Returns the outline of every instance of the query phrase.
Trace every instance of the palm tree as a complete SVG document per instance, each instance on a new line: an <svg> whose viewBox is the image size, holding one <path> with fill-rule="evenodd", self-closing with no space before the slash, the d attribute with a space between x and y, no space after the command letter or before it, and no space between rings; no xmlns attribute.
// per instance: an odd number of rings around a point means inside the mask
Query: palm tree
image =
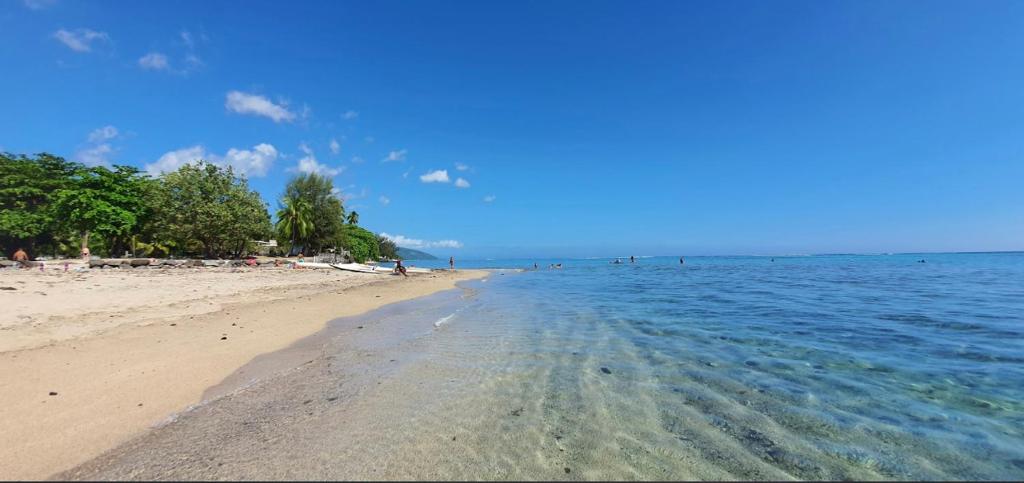
<svg viewBox="0 0 1024 483"><path fill-rule="evenodd" d="M347 222L352 225L357 225L359 220L359 216L358 212L354 211L351 211L348 215Z"/></svg>
<svg viewBox="0 0 1024 483"><path fill-rule="evenodd" d="M288 196L282 200L282 208L277 211L276 215L278 220L275 227L280 234L291 241L293 251L300 240L304 240L313 232L313 222L311 218L311 209L308 202L300 198Z"/></svg>

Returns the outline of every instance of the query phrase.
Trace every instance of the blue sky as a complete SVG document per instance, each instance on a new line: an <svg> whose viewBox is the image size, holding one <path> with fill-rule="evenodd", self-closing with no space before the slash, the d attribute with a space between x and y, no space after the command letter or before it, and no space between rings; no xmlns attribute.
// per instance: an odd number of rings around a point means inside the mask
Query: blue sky
<svg viewBox="0 0 1024 483"><path fill-rule="evenodd" d="M444 257L591 256L634 254L761 254L1024 249L1024 2L365 2L74 2L66 0L1 0L0 5L0 149L17 153L49 152L92 163L129 164L152 170L169 169L198 155L243 169L274 210L285 180L301 169L329 174L365 226Z"/></svg>

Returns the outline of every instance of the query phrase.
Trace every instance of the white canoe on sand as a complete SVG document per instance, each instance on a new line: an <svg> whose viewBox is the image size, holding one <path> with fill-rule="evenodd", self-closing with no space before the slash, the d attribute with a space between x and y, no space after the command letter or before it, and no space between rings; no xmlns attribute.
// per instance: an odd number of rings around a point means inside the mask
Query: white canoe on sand
<svg viewBox="0 0 1024 483"><path fill-rule="evenodd" d="M372 265L353 263L349 263L347 264L332 264L331 267L342 270L366 273L379 273L388 274L393 273L394 267L383 267ZM430 269L415 267L406 267L407 273L431 273Z"/></svg>
<svg viewBox="0 0 1024 483"><path fill-rule="evenodd" d="M366 273L389 273L393 270L387 268L370 265L354 263L348 263L346 264L331 264L330 267L342 270Z"/></svg>

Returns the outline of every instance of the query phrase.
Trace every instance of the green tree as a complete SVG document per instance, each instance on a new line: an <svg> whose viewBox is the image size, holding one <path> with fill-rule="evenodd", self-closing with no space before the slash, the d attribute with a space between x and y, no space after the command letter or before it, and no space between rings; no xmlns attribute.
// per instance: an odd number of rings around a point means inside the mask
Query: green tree
<svg viewBox="0 0 1024 483"><path fill-rule="evenodd" d="M71 177L71 182L53 194L53 209L61 221L81 235L81 247L88 247L90 234L95 234L103 239L105 245L115 256L128 246L131 238L148 208L144 200L146 189L144 185L150 181L135 168L118 165L111 170L101 166L88 168L82 167Z"/></svg>
<svg viewBox="0 0 1024 483"><path fill-rule="evenodd" d="M362 263L368 260L376 260L380 258L380 254L377 236L371 232L355 225L346 225L343 231L344 235L342 245L351 255L355 261Z"/></svg>
<svg viewBox="0 0 1024 483"><path fill-rule="evenodd" d="M309 233L305 236L298 237L295 241L302 245L305 254L316 254L326 247L331 247L339 245L343 238L343 231L345 220L345 213L342 202L330 178L325 177L315 174L302 174L291 179L286 186L283 198L288 199L302 200L309 207L310 219L313 225Z"/></svg>
<svg viewBox="0 0 1024 483"><path fill-rule="evenodd" d="M353 211L348 214L347 220L348 224L353 225L358 225L359 220L359 216L358 212L354 211Z"/></svg>
<svg viewBox="0 0 1024 483"><path fill-rule="evenodd" d="M398 246L390 239L381 235L377 235L377 240L379 255L380 257L384 257L388 259L398 259Z"/></svg>
<svg viewBox="0 0 1024 483"><path fill-rule="evenodd" d="M66 231L59 222L54 212L52 201L55 193L71 184L73 175L81 168L80 164L69 162L60 157L42 152L34 157L0 152L0 243L8 257L19 247L23 247L33 254L39 248L51 248L57 245Z"/></svg>
<svg viewBox="0 0 1024 483"><path fill-rule="evenodd" d="M235 176L231 167L222 168L201 160L195 163L186 164L174 172L164 174L151 197L152 204L158 210L154 217L156 222L154 238L171 247L178 252L188 254L202 254L207 257L230 256L237 257L247 251L254 240L267 238L271 231L270 218L266 204L257 192L250 190L244 178Z"/></svg>
<svg viewBox="0 0 1024 483"><path fill-rule="evenodd" d="M306 240L312 232L314 225L312 221L311 207L307 201L301 198L295 198L287 196L281 201L282 207L276 213L277 222L275 227L280 237L291 241L292 251L298 244L299 240Z"/></svg>

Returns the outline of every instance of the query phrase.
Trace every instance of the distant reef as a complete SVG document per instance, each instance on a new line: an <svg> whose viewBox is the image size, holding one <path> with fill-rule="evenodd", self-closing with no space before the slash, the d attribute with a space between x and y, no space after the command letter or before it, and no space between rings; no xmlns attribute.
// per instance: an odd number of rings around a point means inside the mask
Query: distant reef
<svg viewBox="0 0 1024 483"><path fill-rule="evenodd" d="M434 260L438 259L437 257L425 252L420 251L412 249L402 247L398 247L397 251L397 255L402 259L407 260Z"/></svg>

